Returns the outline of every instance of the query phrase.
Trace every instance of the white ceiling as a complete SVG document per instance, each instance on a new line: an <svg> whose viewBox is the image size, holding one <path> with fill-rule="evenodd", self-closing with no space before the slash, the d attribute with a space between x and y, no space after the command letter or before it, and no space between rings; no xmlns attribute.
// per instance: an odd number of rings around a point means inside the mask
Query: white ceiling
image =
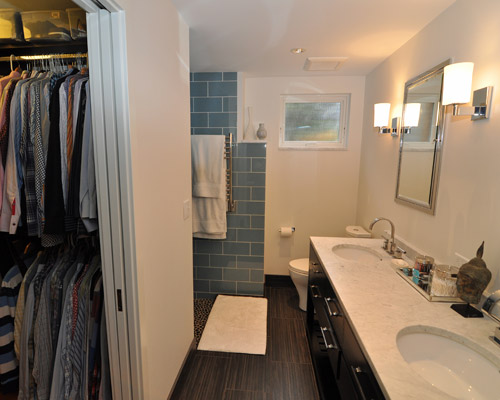
<svg viewBox="0 0 500 400"><path fill-rule="evenodd" d="M254 76L293 75L366 75L456 0L173 0L183 18L190 27L190 62L192 72L231 71L242 71ZM307 72L302 69L306 57L329 57L344 56L349 57L339 71L329 73L321 72ZM307 52L299 55L290 54L290 48L305 47Z"/></svg>

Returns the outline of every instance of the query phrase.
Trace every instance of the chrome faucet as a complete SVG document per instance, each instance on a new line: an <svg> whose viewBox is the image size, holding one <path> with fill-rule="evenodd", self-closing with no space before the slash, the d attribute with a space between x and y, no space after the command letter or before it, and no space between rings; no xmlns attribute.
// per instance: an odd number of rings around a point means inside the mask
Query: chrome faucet
<svg viewBox="0 0 500 400"><path fill-rule="evenodd" d="M386 218L380 217L374 219L374 221L370 224L369 229L372 230L374 225L378 222L384 220L389 222L391 226L391 238L389 242L385 242L383 247L388 253L397 257L398 258L402 258L402 254L404 251L396 246L394 236L395 238L395 227L393 223L393 222Z"/></svg>

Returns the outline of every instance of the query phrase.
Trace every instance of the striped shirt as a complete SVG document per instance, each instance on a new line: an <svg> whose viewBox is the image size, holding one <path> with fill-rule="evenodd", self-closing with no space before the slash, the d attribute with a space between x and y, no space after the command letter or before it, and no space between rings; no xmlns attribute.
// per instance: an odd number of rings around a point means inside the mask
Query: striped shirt
<svg viewBox="0 0 500 400"><path fill-rule="evenodd" d="M19 373L18 366L18 362L14 350L14 321L17 299L23 277L18 267L14 266L8 271L3 280L0 290L0 386L6 389L17 386Z"/></svg>

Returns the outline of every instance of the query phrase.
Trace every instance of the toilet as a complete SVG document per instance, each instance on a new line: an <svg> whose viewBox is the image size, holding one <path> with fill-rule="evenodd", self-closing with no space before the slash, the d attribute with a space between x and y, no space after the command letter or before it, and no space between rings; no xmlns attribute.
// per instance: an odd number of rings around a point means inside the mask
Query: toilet
<svg viewBox="0 0 500 400"><path fill-rule="evenodd" d="M289 274L295 286L299 296L299 308L305 312L307 309L307 288L308 282L309 262L309 258L302 258L298 259L290 260L288 270L289 270ZM347 236L357 238L370 238L372 234L360 226L352 226L352 225L345 228Z"/></svg>
<svg viewBox="0 0 500 400"><path fill-rule="evenodd" d="M302 258L300 259L294 259L289 262L289 274L295 286L299 296L299 308L303 311L307 311L307 288L308 282L309 260L308 258Z"/></svg>

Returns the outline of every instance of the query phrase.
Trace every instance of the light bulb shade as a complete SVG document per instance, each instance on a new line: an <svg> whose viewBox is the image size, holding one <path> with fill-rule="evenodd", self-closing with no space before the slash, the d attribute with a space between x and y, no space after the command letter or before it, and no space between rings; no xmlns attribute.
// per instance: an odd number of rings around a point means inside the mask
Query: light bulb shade
<svg viewBox="0 0 500 400"><path fill-rule="evenodd" d="M406 105L405 103L404 115L403 119L404 127L414 127L418 126L419 122L420 113L421 105L420 103L407 103Z"/></svg>
<svg viewBox="0 0 500 400"><path fill-rule="evenodd" d="M390 107L390 103L376 103L378 104L374 104L374 127L384 127L388 126L389 122Z"/></svg>
<svg viewBox="0 0 500 400"><path fill-rule="evenodd" d="M474 64L471 62L463 62L448 65L444 68L443 95L442 103L443 105L468 103L470 101L472 82L472 76Z"/></svg>

